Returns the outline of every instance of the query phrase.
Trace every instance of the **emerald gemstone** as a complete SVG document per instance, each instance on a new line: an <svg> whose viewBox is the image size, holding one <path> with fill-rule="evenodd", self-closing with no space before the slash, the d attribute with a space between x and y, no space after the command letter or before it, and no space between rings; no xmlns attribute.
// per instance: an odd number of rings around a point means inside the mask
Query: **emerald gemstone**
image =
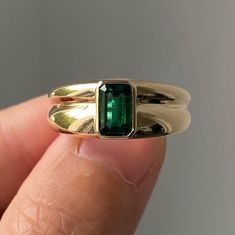
<svg viewBox="0 0 235 235"><path fill-rule="evenodd" d="M103 84L99 89L99 132L104 136L126 136L131 133L132 129L132 90L130 84Z"/></svg>

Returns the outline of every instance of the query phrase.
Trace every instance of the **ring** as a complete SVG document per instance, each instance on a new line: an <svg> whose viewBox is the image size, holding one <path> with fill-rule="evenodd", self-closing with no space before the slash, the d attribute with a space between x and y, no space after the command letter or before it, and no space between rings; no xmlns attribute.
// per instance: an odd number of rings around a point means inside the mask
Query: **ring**
<svg viewBox="0 0 235 235"><path fill-rule="evenodd" d="M73 134L82 137L94 137L120 139L155 137L181 132L187 129L190 124L191 117L187 107L191 99L190 94L182 88L170 85L157 83L122 79L112 79L93 82L64 86L52 90L48 95L55 104L49 112L49 120L53 127L59 132Z"/></svg>

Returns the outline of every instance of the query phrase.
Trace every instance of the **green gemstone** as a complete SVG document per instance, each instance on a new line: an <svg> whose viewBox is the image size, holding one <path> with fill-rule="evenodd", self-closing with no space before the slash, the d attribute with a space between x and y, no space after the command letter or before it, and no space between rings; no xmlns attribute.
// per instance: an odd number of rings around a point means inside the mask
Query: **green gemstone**
<svg viewBox="0 0 235 235"><path fill-rule="evenodd" d="M132 129L132 90L130 85L126 84L103 84L99 89L99 131L102 136L126 136L131 133Z"/></svg>

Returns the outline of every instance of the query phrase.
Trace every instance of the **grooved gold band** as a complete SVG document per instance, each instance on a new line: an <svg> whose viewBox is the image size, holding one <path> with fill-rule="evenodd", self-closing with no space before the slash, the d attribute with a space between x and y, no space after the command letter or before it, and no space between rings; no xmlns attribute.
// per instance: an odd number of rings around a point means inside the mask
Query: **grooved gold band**
<svg viewBox="0 0 235 235"><path fill-rule="evenodd" d="M82 137L121 138L140 138L161 136L184 131L190 125L190 115L187 108L191 98L189 93L182 88L170 85L122 79L116 79L112 80L105 80L94 82L78 84L60 87L55 89L49 93L49 97L56 103L49 113L49 118L50 122L56 130L65 133L75 134ZM131 123L131 131L125 134L121 128L127 128L126 122ZM120 89L126 89L130 86L131 98L123 92ZM113 121L114 128L110 126L109 120ZM101 125L105 126L104 130L101 134ZM102 110L109 110L104 115L102 114ZM101 91L102 85L105 85L105 91ZM106 91L110 86L111 94ZM122 120L114 120L120 116ZM116 122L120 125L115 128ZM131 108L131 113L126 113ZM115 89L119 89L117 95ZM105 104L105 108L100 108ZM127 105L126 101L131 102ZM100 119L105 116L104 120ZM131 121L129 116L127 115L131 115ZM104 96L104 99L100 96Z"/></svg>

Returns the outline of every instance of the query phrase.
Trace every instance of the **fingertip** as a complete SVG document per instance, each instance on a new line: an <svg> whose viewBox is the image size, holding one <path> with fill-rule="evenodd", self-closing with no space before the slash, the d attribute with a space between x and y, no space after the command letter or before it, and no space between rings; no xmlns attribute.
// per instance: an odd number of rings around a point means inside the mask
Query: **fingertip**
<svg viewBox="0 0 235 235"><path fill-rule="evenodd" d="M65 234L91 234L95 232L98 234L133 234L145 207L154 185L159 172L164 153L165 139L153 139L134 141L116 141L106 142L98 140L94 141L82 140L70 135L60 135L51 145L25 182L19 192L6 212L0 224L0 233L15 235L20 235L25 233L25 227L31 231L37 231L41 234L46 234L49 229L52 234L60 234L62 230ZM144 163L146 166L139 166ZM108 158L112 160L108 163ZM107 148L104 152L103 148Z"/></svg>
<svg viewBox="0 0 235 235"><path fill-rule="evenodd" d="M162 164L165 152L165 148L166 138L148 138L150 139L120 140L114 140L92 139L84 139L79 147L78 152L79 156L99 163L118 173L127 181L128 181L134 185L138 185L139 183L144 177L153 164Z"/></svg>

